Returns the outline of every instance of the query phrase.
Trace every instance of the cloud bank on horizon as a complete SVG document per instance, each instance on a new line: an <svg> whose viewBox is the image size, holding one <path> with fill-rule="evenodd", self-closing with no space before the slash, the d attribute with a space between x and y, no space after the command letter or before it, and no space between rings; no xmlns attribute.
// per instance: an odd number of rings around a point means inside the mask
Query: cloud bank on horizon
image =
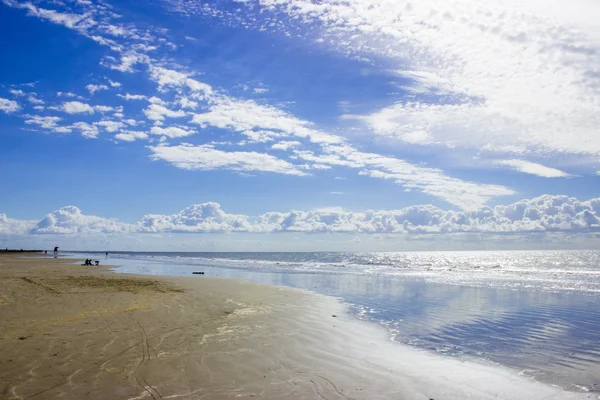
<svg viewBox="0 0 600 400"><path fill-rule="evenodd" d="M308 211L272 212L272 202L254 214L227 214L216 201L197 204L171 215L148 214L135 224L84 214L74 205L55 210L39 222L7 218L15 212L0 213L0 235L32 235L180 233L367 233L430 234L451 233L596 232L600 222L599 194L588 189L599 182L600 148L600 24L590 16L600 14L600 5L588 0L575 0L566 7L558 2L496 0L483 4L474 0L394 1L354 0L315 2L308 0L205 1L191 0L160 0L141 7L115 1L33 1L1 0L0 5L25 21L40 21L36 29L60 28L61 34L77 37L96 61L77 79L52 83L47 77L33 82L0 82L0 127L26 135L40 133L76 144L77 136L141 155L165 169L179 169L181 182L196 177L224 182L232 176L256 180L257 185L244 185L248 191L277 187L290 204L295 196L286 189L316 180L348 180L343 190L333 186L328 192L343 200L348 192L367 192L373 183L402 188L402 207L373 211L367 197L349 206ZM245 32L266 43L243 51ZM370 210L350 213L343 209ZM544 193L569 193L563 197Z"/></svg>
<svg viewBox="0 0 600 400"><path fill-rule="evenodd" d="M326 209L306 211L269 212L253 217L241 214L230 214L224 211L218 203L212 202L192 205L173 215L146 214L138 223L129 224L106 218L85 214L76 206L67 206L52 212L39 221L31 221L10 219L4 214L0 214L0 235L38 235L53 234L57 235L147 233L281 233L285 232L318 233L366 233L425 234L456 233L480 233L485 234L543 232L561 231L566 232L600 232L600 197L583 202L571 197L545 195L531 200L524 200L505 206L485 207L477 211L446 211L431 205L417 205L398 210L369 210L362 212L348 212L341 209Z"/></svg>

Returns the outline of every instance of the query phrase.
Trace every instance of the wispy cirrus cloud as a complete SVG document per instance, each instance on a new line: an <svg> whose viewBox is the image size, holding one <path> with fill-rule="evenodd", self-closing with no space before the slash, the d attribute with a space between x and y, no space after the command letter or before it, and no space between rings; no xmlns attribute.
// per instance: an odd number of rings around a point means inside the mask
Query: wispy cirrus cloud
<svg viewBox="0 0 600 400"><path fill-rule="evenodd" d="M533 0L522 2L507 0L483 5L475 0L435 0L430 2L357 0L336 0L324 2L297 0L242 2L234 14L226 8L194 1L164 0L166 6L187 15L203 13L261 31L282 32L296 37L300 36L351 57L367 58L387 69L403 91L412 94L378 110L347 115L365 123L375 135L391 138L413 145L468 149L473 152L512 153L550 157L561 153L600 155L600 141L595 128L600 125L600 29L588 16L600 12L600 5L584 0L576 0L567 7L558 7L556 3ZM572 140L574 133L579 140Z"/></svg>
<svg viewBox="0 0 600 400"><path fill-rule="evenodd" d="M104 57L104 66L123 72L140 72L133 67L141 63L147 67L148 78L155 82L160 93L175 92L177 101L166 102L154 96L124 94L120 97L126 100L147 100L151 103L142 112L156 126L148 131L120 131L114 137L119 141L133 141L147 138L149 133L174 139L190 135L197 132L185 124L196 124L200 130L218 128L244 135L246 139L237 143L242 146L252 144L279 141L263 153L255 151L233 151L227 148L217 148L210 144L163 146L150 146L152 158L160 158L180 168L201 170L226 169L236 171L266 171L302 176L307 169L319 170L337 167L352 168L362 175L378 179L386 179L403 186L408 190L416 190L444 200L466 210L479 209L491 198L515 193L512 189L498 185L477 183L447 176L441 169L419 166L402 159L359 150L341 136L332 134L280 107L231 96L194 77L199 75L184 68L167 68L162 60L154 58L151 44L163 43L157 30L145 34L131 25L115 25L106 14L91 6L84 11L102 23L85 25L60 23L77 31L111 50L115 54ZM77 101L63 103L62 110L70 114L86 114L114 112L114 118L125 120L123 112L109 106L94 106ZM80 123L59 127L55 123L49 129L66 131L77 129L86 137L98 137L98 126L103 126L107 132L115 132L123 127L104 125L100 121ZM447 80L435 79L435 72L424 74L415 69L409 74L414 82L420 79L423 87L439 86ZM406 136L414 143L433 138L430 131L412 132ZM317 15L326 7L346 7L341 3L333 3L317 6ZM272 152L289 152L287 159L269 153ZM295 9L303 4L310 8L310 4L298 1L291 12L302 12ZM178 119L178 126L164 126L174 118ZM238 160L244 154L252 155L247 162ZM451 84L444 83L446 90L455 90ZM264 162L266 166L259 170L259 162ZM289 11L283 1L280 6ZM178 103L181 109L173 108ZM125 37L127 41L117 41ZM295 164L298 160L304 164Z"/></svg>
<svg viewBox="0 0 600 400"><path fill-rule="evenodd" d="M175 146L151 146L147 147L153 152L151 158L155 160L164 160L180 168L191 170L210 170L223 169L242 172L269 172L290 175L304 176L306 174L290 163L265 153L234 151L226 151L215 149L213 145L206 144L206 145L195 146L190 144L182 143L181 145Z"/></svg>
<svg viewBox="0 0 600 400"><path fill-rule="evenodd" d="M510 160L499 160L494 163L497 165L506 166L515 170L521 172L546 178L568 177L573 176L570 174L555 168L551 168L540 164L522 160L516 159L512 159Z"/></svg>

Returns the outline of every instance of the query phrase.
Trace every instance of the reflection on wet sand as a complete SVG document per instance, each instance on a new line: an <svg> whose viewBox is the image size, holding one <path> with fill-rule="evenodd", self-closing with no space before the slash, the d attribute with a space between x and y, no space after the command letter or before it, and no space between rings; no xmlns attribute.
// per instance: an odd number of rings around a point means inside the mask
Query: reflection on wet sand
<svg viewBox="0 0 600 400"><path fill-rule="evenodd" d="M453 356L481 358L514 368L537 379L573 389L600 390L600 349L600 313L597 308L597 296L592 294L474 287L436 283L420 278L377 275L299 273L267 272L254 270L202 267L207 275L246 280L305 289L341 298L353 306L359 318L387 325L395 341ZM191 266L121 260L120 272L138 272L163 275L189 275Z"/></svg>

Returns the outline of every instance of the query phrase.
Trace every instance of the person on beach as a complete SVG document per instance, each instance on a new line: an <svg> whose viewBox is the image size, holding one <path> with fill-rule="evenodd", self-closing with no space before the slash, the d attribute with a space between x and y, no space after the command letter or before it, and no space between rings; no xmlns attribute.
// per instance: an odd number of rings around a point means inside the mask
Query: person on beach
<svg viewBox="0 0 600 400"><path fill-rule="evenodd" d="M54 257L56 258L58 256L58 252L59 248L57 245L54 249Z"/></svg>

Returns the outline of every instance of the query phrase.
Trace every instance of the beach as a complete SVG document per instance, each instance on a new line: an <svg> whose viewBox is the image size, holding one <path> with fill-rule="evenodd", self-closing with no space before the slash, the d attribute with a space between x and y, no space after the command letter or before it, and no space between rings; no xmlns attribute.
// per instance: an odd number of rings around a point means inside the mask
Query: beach
<svg viewBox="0 0 600 400"><path fill-rule="evenodd" d="M18 255L0 255L0 322L0 398L12 399L159 399L163 398L204 399L556 399L599 398L596 394L571 392L539 382L502 367L444 357L389 341L386 329L359 321L337 299L302 290L206 276L164 277L115 274L106 267L87 267L75 264L74 260L39 257L22 258Z"/></svg>

